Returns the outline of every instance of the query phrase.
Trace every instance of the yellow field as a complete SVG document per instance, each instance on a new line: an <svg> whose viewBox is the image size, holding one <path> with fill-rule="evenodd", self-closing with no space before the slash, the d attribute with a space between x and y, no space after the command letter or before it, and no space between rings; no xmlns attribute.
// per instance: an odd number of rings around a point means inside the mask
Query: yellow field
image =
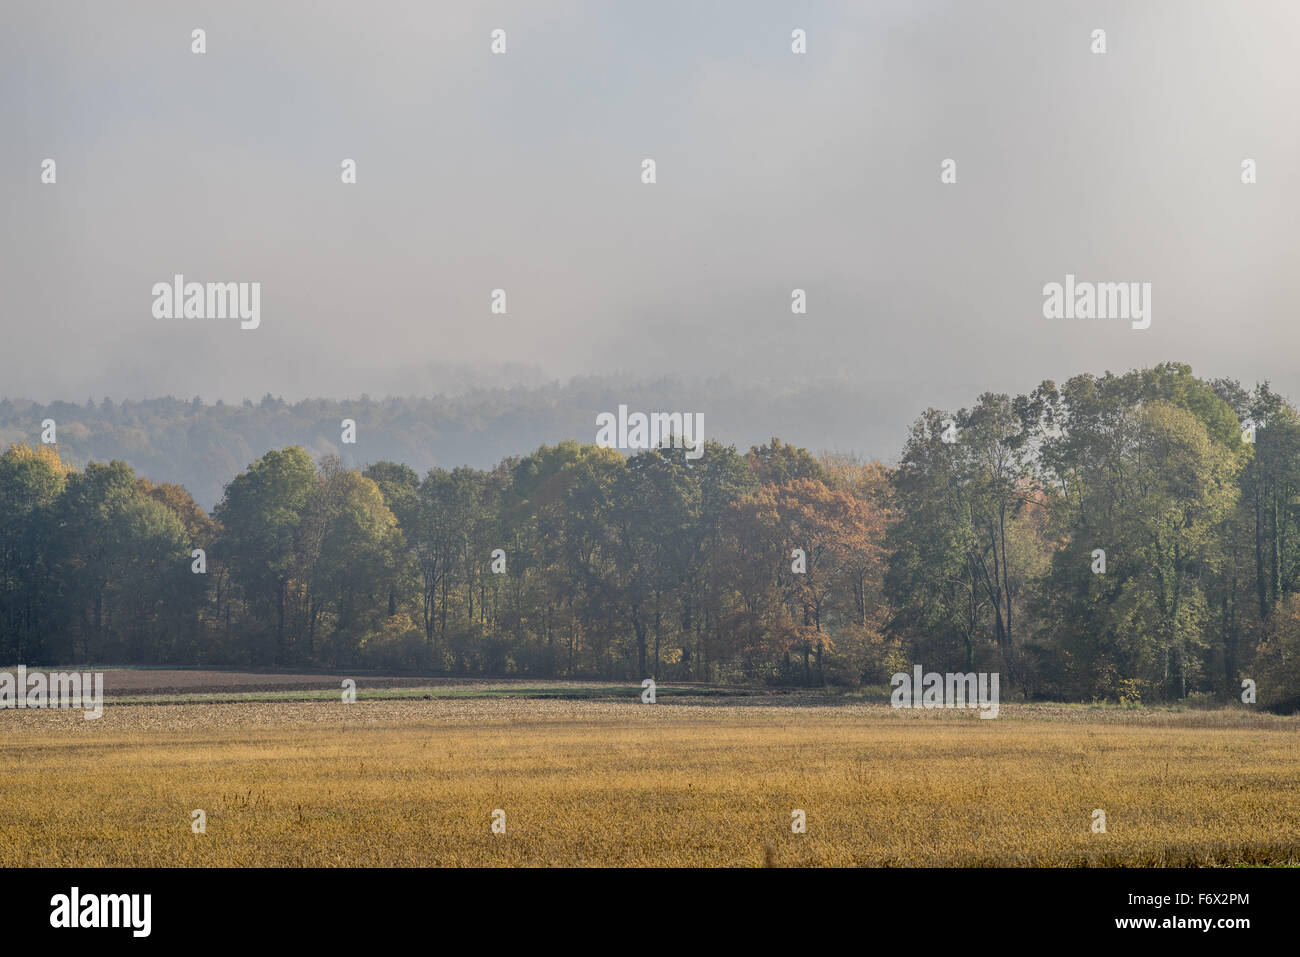
<svg viewBox="0 0 1300 957"><path fill-rule="evenodd" d="M98 721L84 721L80 712L0 711L0 865L861 865L1114 864L1177 865L1300 862L1300 720L1243 712L1169 712L1004 704L998 720L980 720L972 713L896 711L877 705L831 707L641 704L635 701L441 700L109 706ZM493 809L506 811L506 834L490 832ZM191 810L207 812L206 834L191 831ZM791 833L793 809L806 811L807 833ZM1106 834L1091 832L1093 809L1106 811Z"/></svg>

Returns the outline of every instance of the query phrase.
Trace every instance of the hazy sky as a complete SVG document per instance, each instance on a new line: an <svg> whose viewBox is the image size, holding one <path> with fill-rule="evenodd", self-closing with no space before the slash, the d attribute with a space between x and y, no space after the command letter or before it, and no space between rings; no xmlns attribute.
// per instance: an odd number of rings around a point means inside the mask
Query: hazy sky
<svg viewBox="0 0 1300 957"><path fill-rule="evenodd" d="M1300 121L1300 4L1292 2L707 2L175 2L3 2L0 19L0 395L42 400L202 395L205 399L434 393L468 375L487 385L585 374L854 381L908 409L969 404L981 390L1025 390L1044 378L1182 359L1203 375L1263 379L1300 398ZM1153 283L1152 324L1044 320L1042 286L1069 273L1088 280ZM262 324L153 318L151 286L178 273L197 281L260 281ZM881 405L841 411L866 422L895 413ZM508 316L489 314L491 289L507 290ZM808 315L790 314L790 291L807 289ZM507 30L508 54L489 53L492 29ZM344 157L358 161L358 184L339 182ZM940 162L957 160L957 184L939 183ZM1258 184L1241 184L1241 161L1257 160ZM207 30L207 54L189 52L194 27ZM807 55L790 52L792 29L807 30ZM44 158L57 160L57 185L39 182ZM640 183L641 160L656 160L658 183ZM1106 29L1108 53L1091 53L1093 29Z"/></svg>

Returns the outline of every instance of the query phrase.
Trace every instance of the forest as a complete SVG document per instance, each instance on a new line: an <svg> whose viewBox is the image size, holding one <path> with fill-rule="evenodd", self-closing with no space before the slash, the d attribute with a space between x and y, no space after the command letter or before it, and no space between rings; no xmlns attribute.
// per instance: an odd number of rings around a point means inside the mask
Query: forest
<svg viewBox="0 0 1300 957"><path fill-rule="evenodd" d="M803 446L813 448L873 449L877 456L896 447L899 423L914 413L916 406L869 383L833 378L773 382L665 376L642 380L610 375L492 387L476 385L454 369L441 368L429 378L428 392L415 396L285 399L267 392L259 401L167 397L38 402L16 397L0 399L0 452L12 444L42 442L42 421L55 420L61 458L80 469L92 461L123 460L148 477L181 485L209 512L221 499L225 484L265 451L297 444L318 460L333 455L352 468L387 459L406 464L423 476L430 468L466 465L487 469L505 458L566 436L593 436L594 410L611 410L626 402L630 408L708 410L709 438L746 449L774 435L799 434ZM340 421L354 419L361 439L352 445L341 442ZM878 413L872 424L836 410L851 410L868 404Z"/></svg>
<svg viewBox="0 0 1300 957"><path fill-rule="evenodd" d="M1296 703L1300 685L1300 416L1266 383L1248 390L1233 380L1200 380L1185 364L1169 363L1124 374L1082 375L1020 395L984 393L968 409L924 411L912 424L895 465L808 451L775 438L746 452L709 441L698 460L671 446L632 454L567 440L491 467L416 470L392 460L357 469L293 445L264 453L230 481L209 515L182 485L150 481L119 460L73 468L54 445L15 443L0 458L0 660L30 664L149 664L410 671L430 674L587 677L858 688L920 663L933 671L999 671L1005 698L1130 702L1239 698L1248 678L1264 703Z"/></svg>

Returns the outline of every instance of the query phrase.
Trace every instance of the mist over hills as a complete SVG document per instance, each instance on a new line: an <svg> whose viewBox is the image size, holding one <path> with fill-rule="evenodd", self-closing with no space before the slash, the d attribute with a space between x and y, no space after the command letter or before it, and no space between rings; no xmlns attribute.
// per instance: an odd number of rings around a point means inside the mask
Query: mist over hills
<svg viewBox="0 0 1300 957"><path fill-rule="evenodd" d="M774 436L817 452L834 451L890 460L905 441L907 424L930 402L885 391L866 382L837 379L809 382L738 384L726 378L688 381L671 378L633 382L621 377L586 377L562 383L494 389L477 388L430 397L306 399L290 403L270 394L236 403L169 397L141 400L38 403L20 398L0 399L0 451L17 442L39 443L42 420L54 419L61 456L79 468L89 461L123 460L148 479L183 484L208 511L217 503L227 482L269 449L299 444L316 458L335 454L350 468L384 460L400 461L421 473L435 466L489 468L502 460L566 439L594 442L596 414L627 405L631 411L702 412L706 437L745 450ZM357 444L341 443L341 421L348 417L357 423Z"/></svg>

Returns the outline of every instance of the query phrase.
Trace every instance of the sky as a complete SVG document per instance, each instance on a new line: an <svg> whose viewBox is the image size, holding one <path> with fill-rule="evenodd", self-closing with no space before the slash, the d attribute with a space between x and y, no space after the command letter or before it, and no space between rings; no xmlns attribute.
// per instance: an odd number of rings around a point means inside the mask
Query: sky
<svg viewBox="0 0 1300 957"><path fill-rule="evenodd" d="M1184 360L1200 375L1265 381L1300 399L1300 268L1300 5L1290 2L707 2L132 2L3 2L0 27L0 396L35 399L333 397L421 394L597 375L702 382L718 376L747 385L845 384L858 399L807 413L899 432L921 408L968 406L981 391L1026 391L1042 380ZM1043 318L1044 284L1079 280L1152 283L1152 324ZM152 287L180 273L189 281L261 283L261 322L154 318ZM507 314L490 313L492 289L506 290ZM807 314L791 314L793 289L806 290ZM192 29L206 30L207 53L191 53ZM357 161L357 183L341 183L343 159ZM1243 159L1256 160L1257 183L1241 183ZM507 53L490 52L492 30L505 30ZM791 52L793 29L806 30L807 53ZM939 181L943 160L956 160L956 183ZM40 182L44 159L56 160L57 182ZM641 182L643 159L656 161L656 183ZM1092 53L1094 29L1105 29L1106 53Z"/></svg>

